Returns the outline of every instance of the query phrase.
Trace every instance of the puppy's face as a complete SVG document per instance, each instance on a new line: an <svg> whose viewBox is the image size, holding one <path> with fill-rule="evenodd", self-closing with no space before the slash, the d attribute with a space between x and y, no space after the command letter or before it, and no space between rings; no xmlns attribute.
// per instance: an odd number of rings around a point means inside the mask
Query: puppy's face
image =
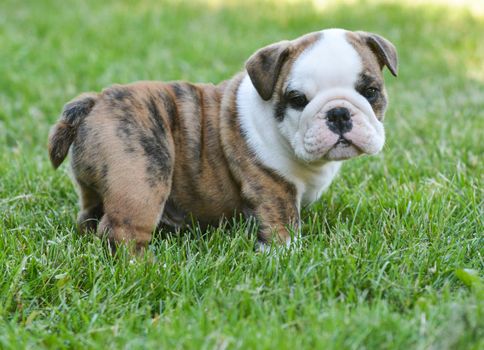
<svg viewBox="0 0 484 350"><path fill-rule="evenodd" d="M291 147L296 157L306 162L347 159L363 154L374 154L379 152L384 144L385 136L382 122L387 104L387 97L383 82L382 69L386 65L395 76L397 69L397 57L395 48L391 43L377 35L363 32L352 32L336 29L332 29L310 34L293 41L278 43L260 50L248 60L247 69L253 84L261 97L273 106L274 117L277 121L279 132Z"/></svg>

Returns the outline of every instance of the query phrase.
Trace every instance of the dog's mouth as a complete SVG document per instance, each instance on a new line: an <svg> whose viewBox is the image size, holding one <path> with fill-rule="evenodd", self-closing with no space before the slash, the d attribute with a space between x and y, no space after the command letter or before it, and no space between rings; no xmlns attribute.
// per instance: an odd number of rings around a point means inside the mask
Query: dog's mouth
<svg viewBox="0 0 484 350"><path fill-rule="evenodd" d="M342 135L340 135L338 140L337 141L334 145L333 147L339 146L341 145L343 147L348 147L354 144L353 143L351 140L350 140L346 138Z"/></svg>
<svg viewBox="0 0 484 350"><path fill-rule="evenodd" d="M356 157L364 153L366 153L351 140L347 138L342 135L339 135L339 138L324 156L325 159L330 160L344 160Z"/></svg>

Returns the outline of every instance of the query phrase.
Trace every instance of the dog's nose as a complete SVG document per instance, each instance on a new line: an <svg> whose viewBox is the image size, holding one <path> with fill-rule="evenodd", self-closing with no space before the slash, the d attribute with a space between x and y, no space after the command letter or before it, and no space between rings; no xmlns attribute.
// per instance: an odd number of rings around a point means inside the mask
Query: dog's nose
<svg viewBox="0 0 484 350"><path fill-rule="evenodd" d="M341 107L337 107L330 110L326 113L327 120L327 124L330 130L338 134L343 134L350 131L352 128L352 124L350 112L347 108Z"/></svg>

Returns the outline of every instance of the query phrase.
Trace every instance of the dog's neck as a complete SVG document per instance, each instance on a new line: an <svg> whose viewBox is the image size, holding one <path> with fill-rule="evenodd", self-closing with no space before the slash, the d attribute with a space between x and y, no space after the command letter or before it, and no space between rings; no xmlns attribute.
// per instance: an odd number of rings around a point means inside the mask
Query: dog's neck
<svg viewBox="0 0 484 350"><path fill-rule="evenodd" d="M289 182L296 186L298 194L298 204L307 205L318 199L323 191L327 188L340 168L341 162L320 162L312 164L304 162L296 158L288 140L283 137L279 131L279 123L274 116L274 108L271 103L262 99L257 92L247 74L243 79L237 92L237 103L238 115L244 136L249 146L263 165L274 170Z"/></svg>

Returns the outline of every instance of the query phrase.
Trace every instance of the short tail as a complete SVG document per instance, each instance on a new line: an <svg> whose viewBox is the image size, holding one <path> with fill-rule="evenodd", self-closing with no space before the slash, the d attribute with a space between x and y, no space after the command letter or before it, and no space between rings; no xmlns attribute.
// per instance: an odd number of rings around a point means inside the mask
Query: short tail
<svg viewBox="0 0 484 350"><path fill-rule="evenodd" d="M97 98L97 94L93 93L87 93L79 96L65 105L61 117L51 130L49 136L48 147L50 160L54 168L59 167L66 157L70 146L74 140L78 127L84 118L90 113L96 102Z"/></svg>

